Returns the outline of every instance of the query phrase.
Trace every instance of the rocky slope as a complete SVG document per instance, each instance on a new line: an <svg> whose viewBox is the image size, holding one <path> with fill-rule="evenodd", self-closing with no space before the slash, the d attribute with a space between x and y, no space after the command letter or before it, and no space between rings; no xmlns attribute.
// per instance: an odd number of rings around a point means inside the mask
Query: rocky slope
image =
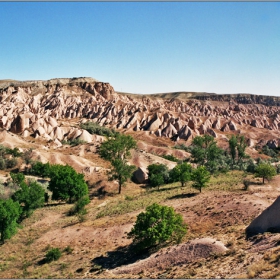
<svg viewBox="0 0 280 280"><path fill-rule="evenodd" d="M74 78L72 79L54 79L46 81L33 81L21 82L7 80L0 82L0 127L15 134L20 134L24 137L32 136L54 141L59 147L61 140L80 139L88 142L97 141L94 137L84 130L69 126L65 120L74 119L81 121L89 119L100 124L126 131L144 131L159 137L166 137L177 141L181 140L190 141L196 135L209 134L216 137L233 133L245 134L250 146L267 144L273 147L278 147L280 121L279 98L275 97L248 95L184 94L185 99L180 98L180 94L169 95L161 94L144 96L116 93L110 84L97 81L91 78Z"/></svg>

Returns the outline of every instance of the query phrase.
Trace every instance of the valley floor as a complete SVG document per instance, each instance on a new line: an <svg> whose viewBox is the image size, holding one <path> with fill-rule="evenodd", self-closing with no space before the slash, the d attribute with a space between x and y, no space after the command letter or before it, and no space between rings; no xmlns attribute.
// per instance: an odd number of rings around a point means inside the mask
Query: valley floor
<svg viewBox="0 0 280 280"><path fill-rule="evenodd" d="M280 260L280 234L266 233L255 237L251 240L245 240L245 229L255 217L271 204L278 197L280 176L276 177L266 185L262 185L260 180L248 176L252 183L247 191L243 189L243 172L234 171L216 177L212 177L209 186L200 193L191 188L190 184L183 188L178 184L165 185L158 190L150 189L131 183L124 187L121 196L113 193L104 197L96 197L96 187L91 188L91 203L86 207L88 212L84 221L79 221L77 217L66 214L73 205L65 204L50 204L35 211L33 215L22 223L22 227L18 229L18 233L0 247L0 278L260 278L275 278L280 276L279 264ZM182 243L178 245L171 245L156 252L140 256L133 253L130 245L132 241L126 237L135 221L138 214L153 202L174 207L175 211L181 214L188 225L188 231ZM49 263L43 261L47 250L52 247L58 247L63 251L62 256L59 260Z"/></svg>

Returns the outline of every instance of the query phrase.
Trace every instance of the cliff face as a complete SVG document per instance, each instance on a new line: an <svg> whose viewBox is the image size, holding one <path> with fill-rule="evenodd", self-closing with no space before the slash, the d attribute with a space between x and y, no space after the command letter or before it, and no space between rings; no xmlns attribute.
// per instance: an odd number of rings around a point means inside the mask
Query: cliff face
<svg viewBox="0 0 280 280"><path fill-rule="evenodd" d="M216 137L222 134L233 132L243 134L247 132L252 133L246 135L249 142L251 137L256 143L278 146L280 122L279 98L275 97L248 95L220 95L198 96L194 98L182 100L177 99L149 98L145 96L141 98L133 98L133 95L117 94L109 83L100 82L90 78L75 78L71 79L55 79L47 81L7 82L0 84L0 128L25 136L33 135L57 141L85 136L86 132L79 130L75 132L69 128L59 126L58 120L80 118L86 118L103 125L128 131L146 131L159 137L167 137L176 140L190 140L197 135L209 134ZM261 135L265 134L265 139Z"/></svg>
<svg viewBox="0 0 280 280"><path fill-rule="evenodd" d="M218 95L209 95L197 96L196 99L201 100L217 101L226 102L234 102L240 104L261 104L267 106L280 106L280 97L270 96L259 95L245 94L222 94Z"/></svg>

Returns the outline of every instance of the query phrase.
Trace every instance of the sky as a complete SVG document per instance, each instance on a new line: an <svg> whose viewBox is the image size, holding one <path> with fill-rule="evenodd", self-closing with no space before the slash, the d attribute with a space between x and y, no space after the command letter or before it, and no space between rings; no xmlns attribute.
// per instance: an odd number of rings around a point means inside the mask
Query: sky
<svg viewBox="0 0 280 280"><path fill-rule="evenodd" d="M118 91L142 94L185 91L224 93L247 93L280 96L280 2L0 2L0 79L31 80L47 80L53 78L92 77L103 82L108 82Z"/></svg>

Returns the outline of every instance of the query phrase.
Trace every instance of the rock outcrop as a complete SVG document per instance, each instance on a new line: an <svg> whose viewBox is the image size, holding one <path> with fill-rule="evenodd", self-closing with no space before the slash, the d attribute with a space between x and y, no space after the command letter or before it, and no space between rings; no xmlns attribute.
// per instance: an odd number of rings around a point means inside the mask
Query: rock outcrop
<svg viewBox="0 0 280 280"><path fill-rule="evenodd" d="M246 234L247 238L251 237L257 234L267 232L280 232L280 219L279 215L280 209L280 197L279 197L274 201L275 202L271 205L261 213L258 217L254 219L251 223L246 229Z"/></svg>
<svg viewBox="0 0 280 280"><path fill-rule="evenodd" d="M0 128L27 137L32 136L60 142L64 140L79 139L88 142L93 141L91 136L86 132L79 129L62 127L58 120L77 119L88 119L101 125L124 130L137 131L146 131L159 137L165 137L175 140L183 140L187 141L198 135L209 134L217 138L221 134L236 133L244 127L265 131L266 139L262 139L262 143L253 138L251 142L259 145L268 143L269 146L278 147L278 142L273 141L280 135L279 129L280 125L280 99L276 97L269 97L249 95L215 95L215 94L192 96L183 100L174 98L170 99L162 98L158 95L142 96L144 97L116 93L110 83L103 83L90 78L75 78L71 79L54 79L46 81L11 82L0 83Z"/></svg>

